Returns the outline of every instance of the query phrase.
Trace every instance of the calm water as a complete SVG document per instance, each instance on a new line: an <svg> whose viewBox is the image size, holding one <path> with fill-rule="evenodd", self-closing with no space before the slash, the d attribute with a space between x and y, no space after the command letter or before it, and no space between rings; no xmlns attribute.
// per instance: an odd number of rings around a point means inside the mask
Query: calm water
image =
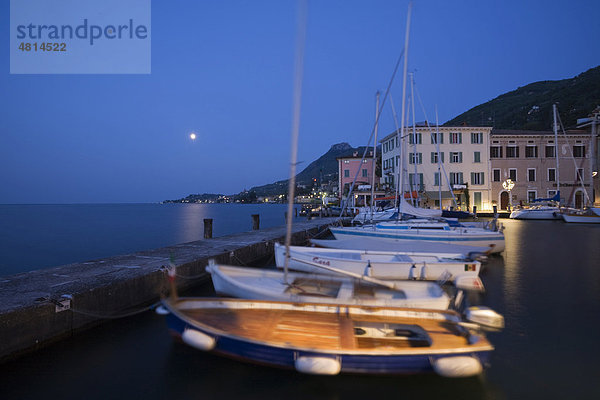
<svg viewBox="0 0 600 400"><path fill-rule="evenodd" d="M0 276L55 266L124 254L203 239L204 226L203 219L213 217L213 237L252 230L252 214L260 214L260 228L284 225L286 204L77 204L73 205L0 205Z"/></svg>
<svg viewBox="0 0 600 400"><path fill-rule="evenodd" d="M344 376L317 377L253 366L209 355L172 342L162 318L150 312L134 317L110 322L30 355L0 366L0 399L7 399L243 399L372 399L377 398L464 399L600 399L600 346L597 341L600 328L600 226L579 226L550 221L517 221L505 220L507 249L503 256L492 258L481 275L488 291L477 300L505 314L507 328L502 332L488 335L496 347L491 367L482 377L454 380L433 376L383 377ZM193 294L212 294L207 284Z"/></svg>

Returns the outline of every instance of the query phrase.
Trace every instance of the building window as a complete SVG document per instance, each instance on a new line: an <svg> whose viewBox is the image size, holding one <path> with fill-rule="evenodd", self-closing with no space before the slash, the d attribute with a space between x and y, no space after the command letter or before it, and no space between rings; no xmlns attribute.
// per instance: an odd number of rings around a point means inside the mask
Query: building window
<svg viewBox="0 0 600 400"><path fill-rule="evenodd" d="M547 193L547 197L552 197L556 195L557 191L555 190L548 190Z"/></svg>
<svg viewBox="0 0 600 400"><path fill-rule="evenodd" d="M530 182L535 182L536 180L536 169L530 169L532 168L528 169L527 168L527 173L528 179L526 179Z"/></svg>
<svg viewBox="0 0 600 400"><path fill-rule="evenodd" d="M440 186L440 173L436 172L435 174L434 172L434 186Z"/></svg>
<svg viewBox="0 0 600 400"><path fill-rule="evenodd" d="M368 177L368 174L367 169L362 169L362 177Z"/></svg>
<svg viewBox="0 0 600 400"><path fill-rule="evenodd" d="M474 162L476 163L480 163L481 161L480 152L478 151L476 152L474 152Z"/></svg>
<svg viewBox="0 0 600 400"><path fill-rule="evenodd" d="M546 158L550 158L555 157L555 146L553 145L546 145L545 148L545 154Z"/></svg>
<svg viewBox="0 0 600 400"><path fill-rule="evenodd" d="M450 140L449 140L451 144L461 144L462 142L462 132L450 132L449 135Z"/></svg>
<svg viewBox="0 0 600 400"><path fill-rule="evenodd" d="M422 153L409 153L409 164L422 164Z"/></svg>
<svg viewBox="0 0 600 400"><path fill-rule="evenodd" d="M395 165L398 166L399 162L399 156L396 156L395 159Z"/></svg>
<svg viewBox="0 0 600 400"><path fill-rule="evenodd" d="M528 202L531 203L535 202L534 201L537 197L537 192L535 191L527 191Z"/></svg>
<svg viewBox="0 0 600 400"><path fill-rule="evenodd" d="M438 153L436 152L431 152L431 163L436 164L438 163ZM442 152L440 152L441 163L445 162L444 161L444 153Z"/></svg>
<svg viewBox="0 0 600 400"><path fill-rule="evenodd" d="M388 142L384 142L383 144L383 148L382 149L383 153L386 153L388 150Z"/></svg>
<svg viewBox="0 0 600 400"><path fill-rule="evenodd" d="M536 158L538 157L537 146L531 146L527 145L526 148L525 157L528 158Z"/></svg>
<svg viewBox="0 0 600 400"><path fill-rule="evenodd" d="M344 177L348 178L349 176L350 178L350 171L348 170L344 170Z"/></svg>
<svg viewBox="0 0 600 400"><path fill-rule="evenodd" d="M389 141L388 147L389 151L392 151L394 148L394 139L393 139Z"/></svg>
<svg viewBox="0 0 600 400"><path fill-rule="evenodd" d="M479 132L473 132L475 133L471 133L471 143L474 144L483 144L483 133Z"/></svg>
<svg viewBox="0 0 600 400"><path fill-rule="evenodd" d="M412 188L414 186L416 190L423 191L423 174L421 173L416 174L417 176L417 180L415 183L415 174L410 172L409 177L409 183Z"/></svg>
<svg viewBox="0 0 600 400"><path fill-rule="evenodd" d="M516 146L507 146L506 149L506 158L518 158L519 156L519 148Z"/></svg>
<svg viewBox="0 0 600 400"><path fill-rule="evenodd" d="M554 168L549 168L548 171L548 180L549 182L553 182L556 181L556 169Z"/></svg>
<svg viewBox="0 0 600 400"><path fill-rule="evenodd" d="M410 133L409 136L409 144L415 144L415 138L416 140L416 144L422 144L422 134L420 133Z"/></svg>
<svg viewBox="0 0 600 400"><path fill-rule="evenodd" d="M478 172L472 172L471 175L471 184L474 185L483 185L484 183L484 173L482 172L476 173Z"/></svg>
<svg viewBox="0 0 600 400"><path fill-rule="evenodd" d="M502 158L502 147L500 146L491 146L490 149L490 158Z"/></svg>
<svg viewBox="0 0 600 400"><path fill-rule="evenodd" d="M516 183L517 180L517 169L509 169L509 179Z"/></svg>
<svg viewBox="0 0 600 400"><path fill-rule="evenodd" d="M579 158L584 158L585 156L585 146L581 145L574 145L573 148L573 156Z"/></svg>
<svg viewBox="0 0 600 400"><path fill-rule="evenodd" d="M463 174L462 172L458 172L456 173L452 172L449 174L450 184L452 185L459 184L463 184Z"/></svg>
<svg viewBox="0 0 600 400"><path fill-rule="evenodd" d="M583 181L584 177L584 170L581 168L577 168L576 177L576 181Z"/></svg>
<svg viewBox="0 0 600 400"><path fill-rule="evenodd" d="M462 152L450 152L450 163L462 163Z"/></svg>
<svg viewBox="0 0 600 400"><path fill-rule="evenodd" d="M437 134L435 133L431 133L431 144L438 144L438 141L437 143L436 138L439 139L439 144L443 144L443 133L439 132Z"/></svg>
<svg viewBox="0 0 600 400"><path fill-rule="evenodd" d="M500 182L501 180L501 176L500 169L494 169L492 170L493 174L493 181L496 182Z"/></svg>

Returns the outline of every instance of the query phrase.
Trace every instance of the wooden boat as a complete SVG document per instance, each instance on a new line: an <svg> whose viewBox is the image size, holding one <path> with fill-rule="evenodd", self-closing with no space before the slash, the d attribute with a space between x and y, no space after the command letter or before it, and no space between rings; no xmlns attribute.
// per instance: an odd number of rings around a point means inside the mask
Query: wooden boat
<svg viewBox="0 0 600 400"><path fill-rule="evenodd" d="M252 363L297 370L302 373L332 375L342 373L365 374L406 374L434 372L444 376L461 377L478 375L488 363L493 347L475 323L465 323L457 312L400 308L298 303L229 299L187 298L164 300L161 312L166 314L168 326L173 335L194 348Z"/></svg>
<svg viewBox="0 0 600 400"><path fill-rule="evenodd" d="M312 273L328 273L323 267L328 267L350 272L361 275L368 273L368 276L381 279L404 279L437 280L450 274L450 281L460 276L478 276L481 268L481 262L471 260L458 253L443 253L439 254L418 252L394 252L359 250L347 250L309 247L290 246L289 268L294 270ZM285 260L285 247L275 242L275 260L278 268L283 268Z"/></svg>
<svg viewBox="0 0 600 400"><path fill-rule="evenodd" d="M375 283L367 277L363 279L356 279L349 276L339 276L298 273L288 272L286 281L283 272L275 270L218 265L209 262L206 271L210 273L215 290L218 294L248 299L316 303L341 304L352 304L372 306L388 306L435 309L443 310L447 309L450 303L450 298L438 284L432 282L388 281Z"/></svg>
<svg viewBox="0 0 600 400"><path fill-rule="evenodd" d="M405 221L381 222L374 225L356 227L331 227L330 230L337 240L352 237L367 237L389 242L396 242L404 240L417 240L435 243L446 243L482 247L486 249L491 248L491 253L498 253L504 250L505 245L504 236L500 231L464 226L451 226L445 221L426 219L414 219Z"/></svg>

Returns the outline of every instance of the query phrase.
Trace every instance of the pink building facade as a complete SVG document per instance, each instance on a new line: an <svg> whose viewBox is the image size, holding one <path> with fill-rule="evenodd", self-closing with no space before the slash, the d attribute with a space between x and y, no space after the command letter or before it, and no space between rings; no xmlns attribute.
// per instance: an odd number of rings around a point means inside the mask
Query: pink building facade
<svg viewBox="0 0 600 400"><path fill-rule="evenodd" d="M356 177L354 188L354 192L358 192L359 190L358 186L365 185L371 185L372 183L374 168L374 164L372 158L372 152L368 152L368 157L362 160L362 155L355 152L353 155L344 157L337 158L338 164L338 172L339 192L340 200L346 196L352 183ZM376 185L379 183L376 180Z"/></svg>
<svg viewBox="0 0 600 400"><path fill-rule="evenodd" d="M591 142L589 133L579 130L571 130L559 135L557 144L552 131L503 130L494 129L491 135L490 153L493 203L498 205L498 209L505 210L518 205L527 205L537 198L548 198L554 196L559 184L561 204L580 208L585 204L587 199L594 200L592 176ZM515 184L510 192L502 184L509 179ZM559 163L557 171L556 155L557 147Z"/></svg>

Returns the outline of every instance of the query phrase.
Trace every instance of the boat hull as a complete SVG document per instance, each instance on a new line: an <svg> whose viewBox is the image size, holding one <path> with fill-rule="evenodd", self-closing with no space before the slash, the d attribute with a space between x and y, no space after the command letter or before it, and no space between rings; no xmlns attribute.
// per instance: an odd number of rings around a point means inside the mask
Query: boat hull
<svg viewBox="0 0 600 400"><path fill-rule="evenodd" d="M535 210L522 209L522 210L513 211L510 215L510 219L531 220L560 220L561 218L559 209Z"/></svg>
<svg viewBox="0 0 600 400"><path fill-rule="evenodd" d="M481 234L475 233L470 233L470 228L462 228L450 230L438 231L425 229L395 230L381 230L370 227L351 227L335 228L331 227L330 230L336 239L341 239L361 237L376 238L383 241L395 243L405 240L417 240L425 242L438 243L456 244L479 247L483 248L491 253L498 253L503 251L505 247L504 235L498 232L493 232Z"/></svg>
<svg viewBox="0 0 600 400"><path fill-rule="evenodd" d="M377 252L330 249L302 248L291 246L290 251L289 268L294 270L311 273L329 273L326 269L311 265L315 263L361 275L367 273L372 277L380 279L404 279L427 280L439 280L447 272L451 274L451 279L460 276L478 276L481 268L481 262L466 260L459 260L449 253L448 257L453 259L439 260L437 256L424 254L406 254L402 257L392 252ZM285 247L276 243L275 248L276 266L283 269L285 260ZM406 262L401 262L401 258L407 258ZM392 261L395 257L399 261ZM367 265L371 266L367 272Z"/></svg>
<svg viewBox="0 0 600 400"><path fill-rule="evenodd" d="M353 351L341 351L333 350L323 351L306 348L269 344L246 338L232 335L206 327L201 324L183 317L169 303L163 303L170 312L166 317L168 327L173 336L180 339L185 331L189 329L200 332L215 339L215 345L207 351L249 363L287 369L297 369L297 360L303 357L335 360L340 365L339 372L351 374L383 374L388 375L426 373L435 372L433 366L436 361L442 358L459 357L471 357L476 360L484 367L488 366L493 346L477 350L461 349L454 351L423 351L418 354L400 354L382 351L375 354L363 354L360 349Z"/></svg>
<svg viewBox="0 0 600 400"><path fill-rule="evenodd" d="M315 275L311 276L301 273L288 273L288 281L291 285L285 284L283 272L229 266L209 265L206 270L211 273L212 281L216 292L223 295L253 300L288 301L294 302L357 305L370 306L382 306L420 308L442 310L448 309L450 302L450 298L439 285L429 282L402 282L387 281L396 284L399 290L393 290L381 287L371 287L368 296L357 295L355 291L356 282L351 278L339 276ZM309 281L309 288L291 293L289 289L302 288L302 281ZM316 287L321 287L325 290L318 292Z"/></svg>
<svg viewBox="0 0 600 400"><path fill-rule="evenodd" d="M570 214L562 214L562 217L565 222L572 223L596 224L600 224L600 216L591 213L586 215Z"/></svg>

